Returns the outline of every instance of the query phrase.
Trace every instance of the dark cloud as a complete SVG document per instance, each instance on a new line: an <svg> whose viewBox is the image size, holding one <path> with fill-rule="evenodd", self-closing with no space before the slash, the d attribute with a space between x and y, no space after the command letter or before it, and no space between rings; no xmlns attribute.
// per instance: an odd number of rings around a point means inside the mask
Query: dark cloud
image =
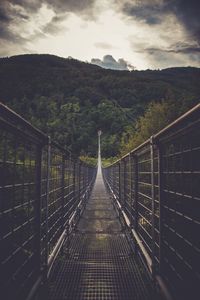
<svg viewBox="0 0 200 300"><path fill-rule="evenodd" d="M145 48L143 51L148 58L148 60L153 68L159 68L161 64L163 68L167 67L188 65L193 66L198 66L200 63L200 47L197 45L191 45L184 43L178 43L166 48L153 47Z"/></svg>
<svg viewBox="0 0 200 300"><path fill-rule="evenodd" d="M188 31L192 33L197 40L200 41L200 1L198 0L172 0L174 1L170 1L170 7L174 12L179 20L184 24Z"/></svg>
<svg viewBox="0 0 200 300"><path fill-rule="evenodd" d="M196 40L200 41L200 1L198 0L137 0L126 0L118 1L120 0L115 0L115 3L117 6L124 14L146 22L147 24L152 25L158 24L162 22L168 14L172 14L176 16L178 21L182 23L187 31L191 33Z"/></svg>
<svg viewBox="0 0 200 300"><path fill-rule="evenodd" d="M102 60L101 60L97 58L93 58L91 61L91 63L99 66L103 68L117 70L125 70L134 69L134 67L132 65L122 58L121 58L117 61L114 59L112 55L105 55Z"/></svg>
<svg viewBox="0 0 200 300"><path fill-rule="evenodd" d="M149 67L154 69L161 68L165 68L179 66L189 66L200 67L200 47L198 42L190 41L178 42L171 44L167 46L163 46L153 45L149 46L149 41L144 41L142 42L133 42L134 52L142 55L148 63Z"/></svg>
<svg viewBox="0 0 200 300"><path fill-rule="evenodd" d="M28 15L24 13L21 12L25 10L21 7L22 2L21 4L22 1L17 1L7 0L9 1L2 0L0 3L0 40L13 42L24 42L24 40L21 36L13 32L13 28L11 28L12 24L17 21L23 21L28 19Z"/></svg>
<svg viewBox="0 0 200 300"><path fill-rule="evenodd" d="M89 11L89 15L91 14L93 7L93 6L96 1L94 0L66 0L44 0L53 10L57 12L71 12L87 14Z"/></svg>
<svg viewBox="0 0 200 300"><path fill-rule="evenodd" d="M158 52L168 53L187 54L187 55L190 54L200 54L200 47L186 47L188 48L176 49L170 49L154 48L149 48L145 49L145 51L151 54Z"/></svg>
<svg viewBox="0 0 200 300"><path fill-rule="evenodd" d="M85 14L90 13L92 12L94 4L95 4L96 0L75 0L77 1L71 0L32 0L34 1L26 0L1 0L0 7L0 12L2 8L3 12L4 10L4 16L8 17L8 14L12 8L14 14L14 9L17 10L21 7L22 9L28 13L32 13L36 12L41 8L44 3L57 13L73 12L76 13L80 14L85 13ZM0 19L1 17L1 13L0 14Z"/></svg>
<svg viewBox="0 0 200 300"><path fill-rule="evenodd" d="M0 21L3 25L3 23L7 23L11 21L11 19L9 15L7 13L6 8L5 10L4 6L0 6Z"/></svg>
<svg viewBox="0 0 200 300"><path fill-rule="evenodd" d="M12 11L12 13L19 11L20 9L21 8L28 13L33 13L38 11L41 7L44 1L42 0L36 0L32 1L28 0L1 0L1 7L5 7L3 8L8 12Z"/></svg>
<svg viewBox="0 0 200 300"><path fill-rule="evenodd" d="M6 42L4 41L11 41L14 43L22 43L26 40L24 38L19 35L15 34L12 29L11 31L10 25L12 25L13 21L16 20L21 19L26 20L27 18L27 16L22 13L19 9L15 10L9 3L3 0L0 4L0 38L1 44L4 43Z"/></svg>
<svg viewBox="0 0 200 300"><path fill-rule="evenodd" d="M150 3L144 3L136 2L134 6L132 3L133 2L125 2L123 6L123 12L128 15L130 16L134 16L136 19L143 20L150 25L153 25L162 23L163 16L165 9L164 11L164 7L163 3L162 3L155 5L154 5Z"/></svg>
<svg viewBox="0 0 200 300"><path fill-rule="evenodd" d="M151 54L158 53L171 53L182 54L191 55L196 54L194 55L199 55L199 61L200 59L200 47L198 43L193 43L193 44L178 42L178 43L170 45L170 46L166 48L152 47L147 47L142 51Z"/></svg>
<svg viewBox="0 0 200 300"><path fill-rule="evenodd" d="M44 34L47 33L53 34L59 31L59 23L66 17L66 13L72 12L81 15L85 18L94 18L94 12L93 8L96 0L55 0L33 0L35 1L27 0L0 0L0 39L7 40L7 41L20 40L20 33L17 37L17 33L13 34L13 24L20 23L29 19L30 15L38 12L41 7L45 4L55 12L55 17L41 30L44 30Z"/></svg>
<svg viewBox="0 0 200 300"><path fill-rule="evenodd" d="M60 28L61 22L65 20L67 16L65 15L67 14L60 14L62 15L57 15L52 18L51 21L46 24L42 29L42 33L45 34L49 34L53 35L58 33L59 30L60 32ZM66 32L66 27L65 30Z"/></svg>

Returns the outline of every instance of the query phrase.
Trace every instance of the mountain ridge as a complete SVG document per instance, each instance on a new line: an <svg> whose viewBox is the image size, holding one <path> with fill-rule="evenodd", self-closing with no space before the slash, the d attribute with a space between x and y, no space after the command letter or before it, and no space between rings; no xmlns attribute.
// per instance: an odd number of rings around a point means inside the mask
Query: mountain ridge
<svg viewBox="0 0 200 300"><path fill-rule="evenodd" d="M0 58L0 100L23 116L40 129L49 134L61 144L66 146L78 155L84 153L95 156L96 148L96 132L100 127L104 132L102 139L102 153L106 156L115 156L119 151L121 137L126 128L132 126L143 113L151 102L172 101L179 103L180 112L185 111L199 102L200 88L200 69L191 67L168 68L161 70L126 71L105 69L95 65L83 62L70 58L64 58L48 54L26 54L10 57Z"/></svg>

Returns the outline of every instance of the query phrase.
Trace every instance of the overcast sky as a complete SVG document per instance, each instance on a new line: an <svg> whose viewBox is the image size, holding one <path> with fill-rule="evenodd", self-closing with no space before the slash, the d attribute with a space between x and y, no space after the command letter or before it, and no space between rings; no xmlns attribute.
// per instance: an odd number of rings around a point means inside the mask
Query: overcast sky
<svg viewBox="0 0 200 300"><path fill-rule="evenodd" d="M160 69L173 66L193 66L200 67L200 0L0 0L0 57L29 53L48 53L66 57L70 56L77 59L94 63L103 67L119 69L129 69L133 68L140 69Z"/></svg>

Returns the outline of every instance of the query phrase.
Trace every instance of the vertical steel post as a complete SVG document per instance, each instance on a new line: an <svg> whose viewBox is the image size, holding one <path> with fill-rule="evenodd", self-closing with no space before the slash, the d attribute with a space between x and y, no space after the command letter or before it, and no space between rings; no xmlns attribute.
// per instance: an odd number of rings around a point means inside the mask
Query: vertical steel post
<svg viewBox="0 0 200 300"><path fill-rule="evenodd" d="M119 169L118 167L119 179L119 188L118 186L119 190L119 198L118 199L120 203L121 201L121 162L122 161L118 162L118 165Z"/></svg>
<svg viewBox="0 0 200 300"><path fill-rule="evenodd" d="M76 195L77 197L76 192L76 163L77 162L73 161L73 199L75 203L76 199Z"/></svg>
<svg viewBox="0 0 200 300"><path fill-rule="evenodd" d="M72 162L71 158L71 154L68 159L67 177L67 182L68 186L67 190L69 195L70 191L70 188L69 188L71 181L71 176L73 176L73 192L72 196L73 198L73 202L75 202L76 198L76 184L75 186L76 181L75 172L76 168L76 164L77 163L73 162L73 170L71 175L71 164ZM66 237L65 246L65 254L67 253L68 255L69 247L69 236L70 232L69 215L68 218L65 222Z"/></svg>
<svg viewBox="0 0 200 300"><path fill-rule="evenodd" d="M64 209L65 205L64 200L64 190L65 186L64 188L65 182L65 155L62 155L62 166L61 181L61 188L62 192L61 197L61 215L62 225L62 229L64 229L65 219L64 221L64 216L65 212Z"/></svg>
<svg viewBox="0 0 200 300"><path fill-rule="evenodd" d="M49 247L49 228L48 224L49 210L48 211L49 205L49 198L50 184L51 166L51 139L48 135L48 139L47 158L47 165L46 184L46 196L45 201L46 199L45 206L45 257L44 276L44 280L47 280L48 266Z"/></svg>
<svg viewBox="0 0 200 300"><path fill-rule="evenodd" d="M133 165L134 160L133 159L133 155L131 152L129 156L130 172L130 199L131 203L130 201L131 210L131 227L133 227L133 217L135 220L135 216L132 215L133 214L134 204L134 182L133 184L134 179L133 172L134 172Z"/></svg>
<svg viewBox="0 0 200 300"><path fill-rule="evenodd" d="M152 258L151 256L152 262L152 275L153 281L155 278L155 256L155 176L155 143L154 138L155 137L151 136L150 141L150 148L151 166L151 188L152 206L151 208L152 212L151 220L152 228L152 244L151 248L152 252Z"/></svg>
<svg viewBox="0 0 200 300"><path fill-rule="evenodd" d="M114 167L114 185L115 195L116 193L117 182L116 178L117 180L116 173L116 165L114 165L113 169Z"/></svg>
<svg viewBox="0 0 200 300"><path fill-rule="evenodd" d="M87 174L88 170L87 166L84 166L83 179L84 177L84 185L83 183L84 187L84 194L86 192L87 188Z"/></svg>
<svg viewBox="0 0 200 300"><path fill-rule="evenodd" d="M134 228L135 232L138 232L139 213L138 212L138 176L139 178L138 171L138 156L134 154L133 158L134 160L134 205L134 210L135 214L134 219ZM136 242L135 244L135 254L137 254L138 250L138 246Z"/></svg>
<svg viewBox="0 0 200 300"><path fill-rule="evenodd" d="M35 220L36 236L36 253L35 253L38 266L38 269L39 273L43 272L43 270L41 262L42 262L41 257L41 207L41 183L42 175L41 177L42 157L42 145L37 145L36 152L36 193L35 210L36 216Z"/></svg>
<svg viewBox="0 0 200 300"><path fill-rule="evenodd" d="M124 195L123 200L123 208L125 208L126 204L126 159L124 159L123 162L124 165L123 170L123 197Z"/></svg>
<svg viewBox="0 0 200 300"><path fill-rule="evenodd" d="M85 166L84 179L85 177L84 183L84 187L85 199L85 203L87 200L87 194L88 180L88 168L89 167Z"/></svg>
<svg viewBox="0 0 200 300"><path fill-rule="evenodd" d="M85 188L85 178L86 174L84 173L86 173L86 169L84 164L83 162L82 171L83 169L82 175L83 173L82 180L82 188L83 194L84 196Z"/></svg>
<svg viewBox="0 0 200 300"><path fill-rule="evenodd" d="M80 201L81 197L81 164L79 160L78 165L78 201Z"/></svg>
<svg viewBox="0 0 200 300"><path fill-rule="evenodd" d="M135 213L135 217L134 228L137 233L138 227L138 159L137 155L134 155L134 203Z"/></svg>
<svg viewBox="0 0 200 300"><path fill-rule="evenodd" d="M163 177L163 168L162 153L162 149L160 144L159 143L158 150L158 184L159 192L158 190L159 204L159 273L162 274L162 237L162 197L163 199L162 195Z"/></svg>
<svg viewBox="0 0 200 300"><path fill-rule="evenodd" d="M112 165L112 188L115 193L114 186L114 167Z"/></svg>

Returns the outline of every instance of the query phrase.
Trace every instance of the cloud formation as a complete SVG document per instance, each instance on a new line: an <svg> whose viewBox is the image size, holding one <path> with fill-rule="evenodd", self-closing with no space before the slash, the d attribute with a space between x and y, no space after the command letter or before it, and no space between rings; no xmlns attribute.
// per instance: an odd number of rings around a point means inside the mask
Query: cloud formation
<svg viewBox="0 0 200 300"><path fill-rule="evenodd" d="M128 62L122 58L118 59L118 61L115 60L112 55L105 55L102 60L97 58L93 58L91 59L91 63L99 66L106 69L121 70L130 70L135 68Z"/></svg>
<svg viewBox="0 0 200 300"><path fill-rule="evenodd" d="M94 5L96 0L66 0L36 0L32 1L28 0L1 0L0 5L0 39L9 41L20 40L22 34L15 32L16 23L25 25L27 20L28 22L31 16L38 13L41 8L45 5L46 7L50 9L54 12L54 16L47 26L42 28L46 33L54 33L60 29L59 24L66 17L66 13L72 12L80 15L87 19L91 19L94 18Z"/></svg>
<svg viewBox="0 0 200 300"><path fill-rule="evenodd" d="M190 45L183 43L178 43L174 45L172 45L168 48L158 48L154 47L150 48L151 47L143 49L149 53L162 52L169 53L186 54L196 54L200 53L200 46L198 45Z"/></svg>
<svg viewBox="0 0 200 300"><path fill-rule="evenodd" d="M58 13L67 12L73 12L75 13L87 15L89 18L91 17L93 13L93 9L95 2L95 0L75 0L77 1L71 0L48 0L43 0L43 2L49 5L54 11Z"/></svg>
<svg viewBox="0 0 200 300"><path fill-rule="evenodd" d="M176 66L200 66L200 48L197 42L192 43L182 42L177 42L173 44L166 46L150 46L146 43L144 42L136 46L139 47L135 51L145 56L149 63L154 68L159 68L159 70L161 65L163 67L161 68L166 68Z"/></svg>
<svg viewBox="0 0 200 300"><path fill-rule="evenodd" d="M200 41L200 1L198 0L138 0L113 0L118 9L124 14L130 17L132 17L145 22L150 25L154 25L162 23L163 20L167 15L172 14L176 17L179 22L181 22L187 31L194 36L194 38Z"/></svg>
<svg viewBox="0 0 200 300"><path fill-rule="evenodd" d="M130 21L137 22L143 26L149 27L152 32L152 40L148 37L142 42L134 42L134 38L130 38L130 43L133 50L143 55L152 67L156 67L160 66L165 67L176 65L176 66L187 65L200 66L200 16L200 0L117 0L113 0L118 11ZM155 32L157 32L157 41L155 38Z"/></svg>
<svg viewBox="0 0 200 300"><path fill-rule="evenodd" d="M13 12L22 9L28 14L37 12L41 7L45 4L57 13L72 12L74 12L82 14L91 14L92 11L96 0L75 0L77 1L71 0L36 0L32 1L28 0L1 0L1 4L0 11L3 10L3 14L7 18L9 10L13 9ZM1 13L0 16L1 18Z"/></svg>
<svg viewBox="0 0 200 300"><path fill-rule="evenodd" d="M144 20L147 24L152 25L158 24L162 22L162 17L165 10L165 6L163 2L159 1L148 1L142 0L144 1L127 1L122 4L121 8L123 13L129 16L131 16L139 20Z"/></svg>
<svg viewBox="0 0 200 300"><path fill-rule="evenodd" d="M42 31L45 34L49 34L53 35L58 33L61 29L61 23L66 19L67 15L65 14L61 14L59 15L55 15L48 23L43 26Z"/></svg>
<svg viewBox="0 0 200 300"><path fill-rule="evenodd" d="M117 61L112 57L125 57L141 68L167 67L173 64L180 65L200 65L200 20L199 16L200 8L200 0L81 0L0 0L0 56L7 56L22 53L51 53L63 56L75 55L79 59L88 61L93 57L101 57L106 53L112 53L113 56L107 55L102 59L92 59L92 62L103 67L121 70L126 70L134 68L123 58Z"/></svg>

